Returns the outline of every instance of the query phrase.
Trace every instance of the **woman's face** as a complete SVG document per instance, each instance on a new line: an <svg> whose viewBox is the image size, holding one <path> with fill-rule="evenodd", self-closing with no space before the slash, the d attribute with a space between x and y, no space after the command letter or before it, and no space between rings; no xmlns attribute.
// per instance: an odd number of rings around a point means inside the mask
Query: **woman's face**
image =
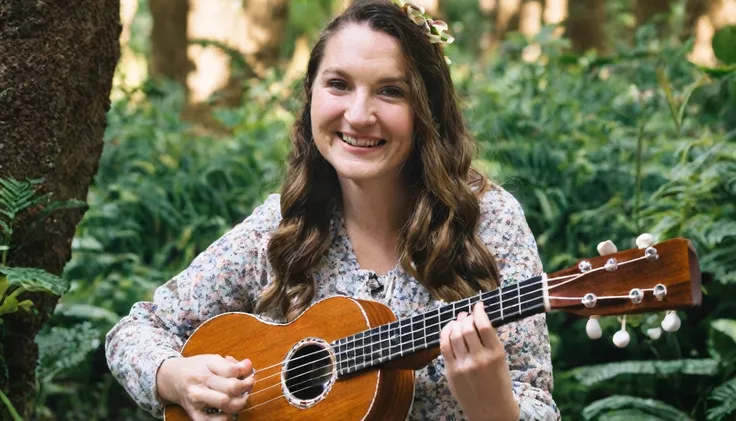
<svg viewBox="0 0 736 421"><path fill-rule="evenodd" d="M409 157L412 147L414 114L412 110L407 68L398 40L387 34L375 31L364 25L349 24L331 37L326 45L323 58L313 84L311 103L311 120L314 140L319 151L335 169L341 181L350 180L356 182L376 180L396 180L402 165Z"/></svg>

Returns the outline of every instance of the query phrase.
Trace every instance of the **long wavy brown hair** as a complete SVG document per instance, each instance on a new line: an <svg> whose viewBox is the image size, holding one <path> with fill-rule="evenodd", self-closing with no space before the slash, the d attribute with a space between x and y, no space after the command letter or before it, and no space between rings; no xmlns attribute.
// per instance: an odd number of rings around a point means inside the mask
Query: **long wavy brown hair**
<svg viewBox="0 0 736 421"><path fill-rule="evenodd" d="M366 24L375 31L382 31L399 40L408 66L412 105L415 111L414 145L402 172L412 194L410 201L411 214L399 234L398 251L402 268L420 282L438 299L453 301L498 287L499 277L494 257L476 235L480 214L479 196L489 188L490 182L470 165L476 146L465 126L458 104L449 69L440 45L431 43L421 30L400 8L389 1L368 0L356 2L327 25L312 51L303 85L305 104L294 126L287 171L281 194L282 220L268 242L268 257L274 277L261 296L255 312L280 310L287 320L292 320L308 307L315 295L316 283L309 275L309 270L321 260L331 245L330 219L334 210L339 210L342 200L336 171L321 155L314 143L310 114L312 89L328 40L342 28L351 23Z"/></svg>

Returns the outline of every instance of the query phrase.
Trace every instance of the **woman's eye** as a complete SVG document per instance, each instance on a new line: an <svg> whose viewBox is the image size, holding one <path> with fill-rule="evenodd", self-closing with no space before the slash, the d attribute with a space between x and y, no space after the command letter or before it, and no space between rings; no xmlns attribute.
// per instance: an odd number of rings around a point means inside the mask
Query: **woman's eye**
<svg viewBox="0 0 736 421"><path fill-rule="evenodd" d="M399 98L404 96L404 95L403 91L399 88L395 87L387 87L382 90L382 93L387 96Z"/></svg>
<svg viewBox="0 0 736 421"><path fill-rule="evenodd" d="M344 81L337 79L333 79L329 81L328 82L328 86L332 88L340 90L344 90L347 89L347 85Z"/></svg>

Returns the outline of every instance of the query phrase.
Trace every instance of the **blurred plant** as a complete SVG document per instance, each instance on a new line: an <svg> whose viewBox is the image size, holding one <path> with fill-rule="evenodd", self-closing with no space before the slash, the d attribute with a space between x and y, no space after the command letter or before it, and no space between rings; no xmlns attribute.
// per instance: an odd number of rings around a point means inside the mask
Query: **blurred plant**
<svg viewBox="0 0 736 421"><path fill-rule="evenodd" d="M84 202L71 200L63 201L52 201L50 193L39 195L33 186L43 183L42 179L20 181L13 178L0 178L0 330L0 338L6 334L3 324L3 317L21 310L36 315L33 301L27 298L22 300L21 295L32 292L42 292L61 296L70 288L67 281L41 269L24 267L8 267L8 259L11 251L16 250L25 244L25 240L44 222L45 218L58 209L85 206ZM25 236L17 242L12 243L19 218L24 212L33 215L24 221ZM21 419L4 392L0 390L0 398L15 421ZM0 371L7 379L8 373L4 355L4 348L0 344Z"/></svg>

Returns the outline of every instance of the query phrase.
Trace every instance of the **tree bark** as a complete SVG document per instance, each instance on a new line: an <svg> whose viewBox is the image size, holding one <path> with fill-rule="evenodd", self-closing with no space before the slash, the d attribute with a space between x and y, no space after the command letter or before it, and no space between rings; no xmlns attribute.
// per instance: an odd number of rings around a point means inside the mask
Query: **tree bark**
<svg viewBox="0 0 736 421"><path fill-rule="evenodd" d="M243 7L245 14L245 22L246 36L244 44L244 52L249 56L249 60L256 73L260 75L277 64L288 14L288 0L243 0Z"/></svg>
<svg viewBox="0 0 736 421"><path fill-rule="evenodd" d="M188 42L187 37L187 19L189 11L189 2L185 0L149 0L149 8L152 16L151 43L151 52L149 62L149 76L156 78L164 78L176 81L186 86L188 73L193 70L193 64L187 55Z"/></svg>
<svg viewBox="0 0 736 421"><path fill-rule="evenodd" d="M55 200L86 200L88 189L98 168L113 76L120 53L118 40L121 32L119 0L49 0L43 1L5 0L0 3L0 145L0 177L44 178L43 190L52 193ZM15 313L4 320L5 337L5 355L10 377L0 380L0 388L7 393L23 419L31 419L35 394L35 369L38 353L34 338L58 300L50 295L29 294L42 316ZM59 275L70 257L72 238L85 210L76 209L54 213L31 243L11 256L10 265L38 267ZM20 218L18 237L22 237L24 224L31 216L26 215ZM0 414L7 414L4 405L0 405Z"/></svg>
<svg viewBox="0 0 736 421"><path fill-rule="evenodd" d="M668 14L672 6L672 0L638 0L636 3L635 10L636 26L639 27L647 23L651 19L657 15L662 14ZM667 26L666 22L661 22L657 24L657 29L659 34L664 34L667 30Z"/></svg>
<svg viewBox="0 0 736 421"><path fill-rule="evenodd" d="M599 53L605 53L607 49L605 38L604 26L605 22L605 5L604 0L569 0L569 16L566 28L566 33L571 42L573 50L581 53L591 49L595 50Z"/></svg>

